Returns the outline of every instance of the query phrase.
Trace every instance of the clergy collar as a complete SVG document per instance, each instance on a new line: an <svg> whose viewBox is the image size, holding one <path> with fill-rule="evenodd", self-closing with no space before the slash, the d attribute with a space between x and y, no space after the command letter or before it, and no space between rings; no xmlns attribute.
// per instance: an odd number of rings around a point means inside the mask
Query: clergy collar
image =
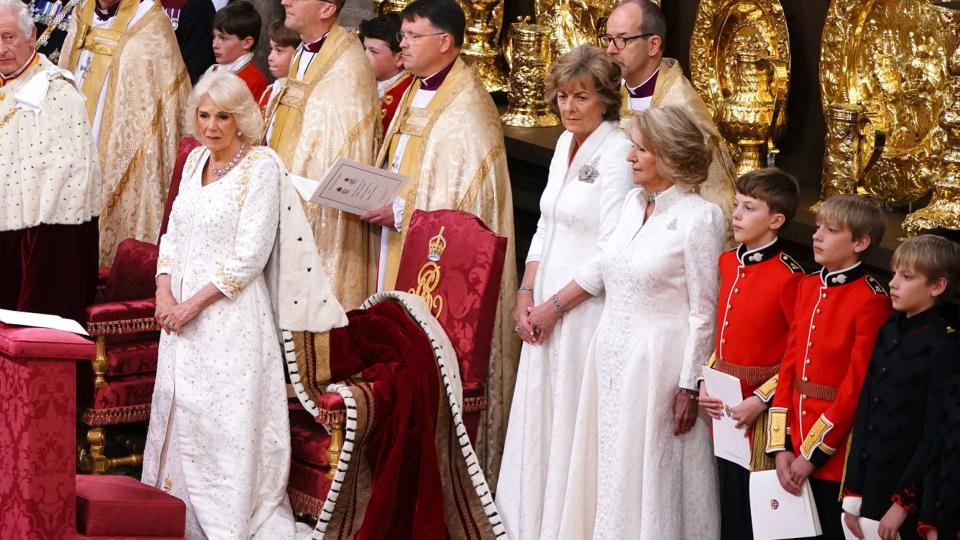
<svg viewBox="0 0 960 540"><path fill-rule="evenodd" d="M648 78L648 79L639 85L632 88L628 86L627 89L631 98L644 98L653 96L659 71L659 66Z"/></svg>
<svg viewBox="0 0 960 540"><path fill-rule="evenodd" d="M422 78L420 89L428 91L434 91L438 90L451 70L456 60L455 60L436 73L428 77Z"/></svg>
<svg viewBox="0 0 960 540"><path fill-rule="evenodd" d="M741 244L737 249L737 257L741 265L747 266L775 258L780 251L777 237L774 240L767 244L758 248L752 250L748 249L745 244Z"/></svg>
<svg viewBox="0 0 960 540"><path fill-rule="evenodd" d="M860 260L857 263L847 268L831 272L825 267L821 269L820 274L821 280L824 286L829 287L842 285L852 282L866 274Z"/></svg>
<svg viewBox="0 0 960 540"><path fill-rule="evenodd" d="M4 86L17 79L32 66L38 57L38 53L34 51L28 60L15 72L8 76L0 74L0 87Z"/></svg>
<svg viewBox="0 0 960 540"><path fill-rule="evenodd" d="M303 43L303 47L305 51L314 54L318 53L324 43L327 36L328 36L329 32L325 32L322 37L315 41L310 43Z"/></svg>
<svg viewBox="0 0 960 540"><path fill-rule="evenodd" d="M118 1L113 5L105 9L100 8L98 4L95 3L94 7L94 11L97 19L101 21L106 21L114 17L118 11L122 1Z"/></svg>

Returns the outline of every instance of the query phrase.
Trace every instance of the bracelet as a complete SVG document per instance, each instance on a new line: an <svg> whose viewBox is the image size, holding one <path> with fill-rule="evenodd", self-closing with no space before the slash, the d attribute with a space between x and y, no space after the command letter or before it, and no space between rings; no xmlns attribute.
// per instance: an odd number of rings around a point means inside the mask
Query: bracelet
<svg viewBox="0 0 960 540"><path fill-rule="evenodd" d="M532 295L534 295L534 289L531 287L525 286L521 286L517 291L518 296L520 293L527 292Z"/></svg>
<svg viewBox="0 0 960 540"><path fill-rule="evenodd" d="M568 311L560 302L556 294L555 294L550 297L557 311L560 313L561 317L567 313Z"/></svg>

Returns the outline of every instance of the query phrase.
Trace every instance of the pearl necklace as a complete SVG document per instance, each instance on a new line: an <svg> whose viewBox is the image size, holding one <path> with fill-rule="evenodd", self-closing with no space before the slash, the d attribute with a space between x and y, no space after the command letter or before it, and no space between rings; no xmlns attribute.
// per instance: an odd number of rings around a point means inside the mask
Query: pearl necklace
<svg viewBox="0 0 960 540"><path fill-rule="evenodd" d="M238 164L245 149L245 143L241 143L240 147L230 162L222 168L217 168L214 164L212 157L211 156L210 164L212 175L218 180L224 176Z"/></svg>

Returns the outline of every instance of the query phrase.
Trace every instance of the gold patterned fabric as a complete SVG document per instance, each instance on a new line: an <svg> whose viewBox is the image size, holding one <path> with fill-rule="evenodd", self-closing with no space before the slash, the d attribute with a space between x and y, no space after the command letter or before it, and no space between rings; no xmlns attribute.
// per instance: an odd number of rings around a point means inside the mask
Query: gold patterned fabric
<svg viewBox="0 0 960 540"><path fill-rule="evenodd" d="M405 234L414 210L458 209L476 215L497 234L508 238L487 386L488 406L482 418L476 449L487 478L493 490L498 473L515 378L520 343L513 329L512 316L515 304L516 271L512 198L501 126L497 109L474 70L458 59L426 108L411 107L411 98L420 87L419 80L412 84L388 129L377 161L380 166L393 163L401 133L409 135L399 168L399 174L412 177L401 196L405 199L402 233L390 232L386 290L393 289Z"/></svg>
<svg viewBox="0 0 960 540"><path fill-rule="evenodd" d="M159 3L153 3L142 17L126 28L111 47L99 134L99 159L102 175L103 208L100 217L100 262L103 267L111 265L118 242L130 237L149 242L157 242L172 169L182 131L182 116L190 90L189 78L168 18ZM75 73L80 50L87 44L84 30L93 21L77 19L92 16L92 10L78 9L72 21L61 56L60 67ZM102 89L85 87L87 101L97 103Z"/></svg>
<svg viewBox="0 0 960 540"><path fill-rule="evenodd" d="M342 157L366 164L373 164L376 130L379 123L379 103L375 78L356 35L334 25L330 30L322 47L312 60L302 80L297 80L299 56L291 65L290 75L274 115L270 146L278 153L291 174L321 180L335 161ZM375 288L376 266L370 242L370 227L355 215L305 202L304 207L326 275L330 277L334 293L342 305L348 309L357 308Z"/></svg>
<svg viewBox="0 0 960 540"><path fill-rule="evenodd" d="M721 208L728 223L731 217L736 178L735 165L705 103L684 74L676 59L662 58L650 107L678 106L689 112L702 130L713 142L713 157L706 182L699 186L698 191L705 199L716 204ZM633 111L629 109L628 98L622 98L621 115L625 120L633 116ZM625 86L621 92L626 95Z"/></svg>

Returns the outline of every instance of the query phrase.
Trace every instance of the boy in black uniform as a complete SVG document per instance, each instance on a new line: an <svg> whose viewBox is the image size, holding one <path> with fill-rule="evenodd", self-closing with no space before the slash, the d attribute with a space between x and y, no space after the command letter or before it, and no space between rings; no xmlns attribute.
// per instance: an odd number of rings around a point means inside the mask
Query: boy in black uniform
<svg viewBox="0 0 960 540"><path fill-rule="evenodd" d="M941 417L941 406L948 382L960 367L960 345L942 318L937 303L948 295L960 272L960 248L948 240L934 235L922 235L907 240L896 249L892 261L893 277L890 282L890 296L895 313L880 330L858 403L847 467L843 504L845 522L855 536L862 538L858 516L880 522L879 532L882 539L909 538L915 535L924 469L935 440Z"/></svg>

